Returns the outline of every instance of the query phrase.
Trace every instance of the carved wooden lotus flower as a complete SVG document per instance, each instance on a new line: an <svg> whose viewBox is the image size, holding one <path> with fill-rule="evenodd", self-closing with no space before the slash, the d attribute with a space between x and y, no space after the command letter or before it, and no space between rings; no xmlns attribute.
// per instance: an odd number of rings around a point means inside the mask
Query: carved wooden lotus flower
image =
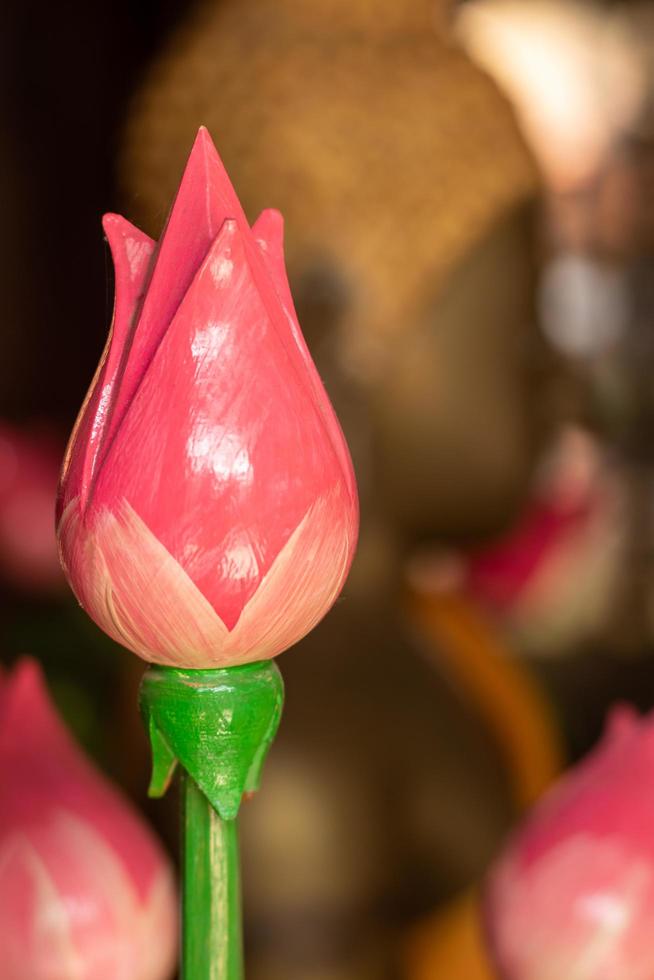
<svg viewBox="0 0 654 980"><path fill-rule="evenodd" d="M284 266L281 215L268 209L251 230L207 131L200 129L162 238L157 245L120 216L106 215L104 222L116 269L115 311L108 344L72 435L63 468L58 504L58 533L64 569L83 608L110 635L148 661L185 668L220 667L273 657L303 637L327 612L343 586L355 548L358 520L356 487L347 445L297 324Z"/></svg>
<svg viewBox="0 0 654 980"><path fill-rule="evenodd" d="M176 947L176 898L171 869L154 837L122 796L95 771L74 743L50 704L38 665L24 659L7 678L0 676L0 972L3 980L169 980L173 972Z"/></svg>
<svg viewBox="0 0 654 980"><path fill-rule="evenodd" d="M496 965L502 980L649 980L654 976L654 835L654 716L640 718L625 707L614 710L604 739L593 753L552 788L514 835L492 871L486 893L486 923Z"/></svg>

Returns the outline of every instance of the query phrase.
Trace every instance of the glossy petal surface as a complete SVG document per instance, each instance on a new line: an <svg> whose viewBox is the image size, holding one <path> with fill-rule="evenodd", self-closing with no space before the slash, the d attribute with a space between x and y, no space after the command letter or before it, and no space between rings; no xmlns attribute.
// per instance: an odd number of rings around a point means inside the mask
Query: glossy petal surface
<svg viewBox="0 0 654 980"><path fill-rule="evenodd" d="M75 495L84 504L88 496L98 457L106 432L109 415L113 407L119 371L126 346L129 340L137 311L145 290L146 282L155 244L151 239L120 216L106 214L103 225L112 254L115 272L115 297L113 318L106 346L71 436L61 475L61 491L58 498L57 511L58 519L65 500Z"/></svg>
<svg viewBox="0 0 654 980"><path fill-rule="evenodd" d="M311 629L333 603L344 583L357 540L358 505L352 465L340 427L306 347L295 314L284 266L281 215L266 210L251 231L210 139L202 130L195 144L164 234L157 249L119 218L107 219L119 286L112 341L75 431L62 480L59 510L59 535L66 572L82 605L107 632L146 659L190 668L273 657Z"/></svg>

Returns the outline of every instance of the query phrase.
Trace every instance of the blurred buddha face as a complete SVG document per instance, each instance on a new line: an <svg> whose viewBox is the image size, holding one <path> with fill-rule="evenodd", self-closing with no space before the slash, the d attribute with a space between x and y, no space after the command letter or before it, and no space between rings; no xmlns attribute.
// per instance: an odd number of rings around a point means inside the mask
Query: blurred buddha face
<svg viewBox="0 0 654 980"><path fill-rule="evenodd" d="M535 280L533 207L521 204L499 219L454 267L444 282L434 275L435 289L394 310L389 320L373 318L374 304L369 302L357 309L356 296L348 292L348 260L333 253L303 271L301 261L294 268L294 289L299 315L326 383L335 400L355 454L366 499L366 480L370 481L368 500L400 529L406 542L415 543L428 539L492 534L511 520L524 497L546 434L542 416L546 354L535 326L533 303ZM354 380L359 397L348 399L348 378Z"/></svg>
<svg viewBox="0 0 654 980"><path fill-rule="evenodd" d="M496 222L462 259L430 303L426 303L413 324L392 345L390 367L371 400L375 421L378 489L385 503L411 540L491 534L510 520L525 493L544 435L541 417L543 386L534 366L542 364L532 305L534 291L533 228L531 209L522 206Z"/></svg>
<svg viewBox="0 0 654 980"><path fill-rule="evenodd" d="M405 538L493 531L508 516L529 475L536 439L532 424L538 393L528 374L533 278L531 228L526 202L535 190L534 172L507 107L487 78L435 34L426 1L375 4L326 0L307 5L291 0L205 1L157 63L135 104L123 164L129 197L147 230L159 234L162 202L169 199L199 123L209 126L251 220L264 207L277 206L286 218L287 262L300 320L351 441L366 510L380 507Z"/></svg>

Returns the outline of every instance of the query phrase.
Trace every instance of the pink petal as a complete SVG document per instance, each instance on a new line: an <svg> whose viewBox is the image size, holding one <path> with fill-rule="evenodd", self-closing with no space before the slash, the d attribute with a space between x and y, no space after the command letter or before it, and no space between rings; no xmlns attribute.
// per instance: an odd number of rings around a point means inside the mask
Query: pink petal
<svg viewBox="0 0 654 980"><path fill-rule="evenodd" d="M226 639L225 653L236 662L241 662L247 651L247 662L274 656L293 645L313 629L335 602L345 582L351 563L356 541L357 525L347 502L345 486L338 486L314 503L285 545L243 611L236 626Z"/></svg>
<svg viewBox="0 0 654 980"><path fill-rule="evenodd" d="M242 235L235 222L225 222L158 349L101 468L94 493L93 509L112 509L113 502L125 499L206 597L230 631L276 558L313 503L343 481L343 465L325 431L324 416L307 381L306 370L288 350L288 324L269 280L262 293L250 262L250 234ZM346 504L351 516L356 507L351 499Z"/></svg>
<svg viewBox="0 0 654 980"><path fill-rule="evenodd" d="M86 611L106 633L147 660L169 665L202 668L214 660L219 661L228 631L207 600L125 500L112 512L106 510L97 515L92 528L83 527L77 503L72 503L63 518L60 530L66 553L72 557L71 579L83 585L77 596Z"/></svg>
<svg viewBox="0 0 654 980"><path fill-rule="evenodd" d="M79 414L70 439L64 462L61 480L63 490L58 505L58 515L72 496L78 496L84 504L87 498L106 431L108 418L111 413L117 377L145 287L155 243L147 236L120 216L109 214L103 218L103 225L111 250L115 272L115 291L114 312L109 336L97 370Z"/></svg>
<svg viewBox="0 0 654 980"><path fill-rule="evenodd" d="M61 530L67 552L77 555L76 579L86 586L79 598L87 612L108 634L146 660L177 667L204 668L250 662L275 656L307 634L331 607L343 585L351 562L357 529L344 498L345 488L339 484L330 493L314 502L273 562L231 633L202 593L125 500L112 512L97 513L93 528L84 528L74 503L65 514Z"/></svg>
<svg viewBox="0 0 654 980"><path fill-rule="evenodd" d="M263 210L253 227L253 233L262 251L264 262L271 276L287 318L292 339L301 365L310 383L315 400L321 411L328 436L339 459L345 480L352 499L358 507L355 475L345 439L339 422L307 346L298 321L286 271L283 243L284 224L282 214L274 209Z"/></svg>
<svg viewBox="0 0 654 980"><path fill-rule="evenodd" d="M627 841L618 837L601 839L589 833L570 837L555 847L525 874L507 865L494 882L491 904L503 912L493 936L494 953L502 965L502 975L509 980L628 980L649 980L654 970L654 952L650 941L654 924L654 867L630 850Z"/></svg>
<svg viewBox="0 0 654 980"><path fill-rule="evenodd" d="M83 980L83 965L74 947L70 931L70 923L63 897L58 893L41 860L28 839L18 831L14 836L0 843L0 950L3 980L59 980Z"/></svg>
<svg viewBox="0 0 654 980"><path fill-rule="evenodd" d="M34 661L22 660L0 687L0 957L2 980L156 980L167 980L172 971L176 944L176 906L172 873L157 843L128 802L90 765L68 734L49 701L40 670Z"/></svg>
<svg viewBox="0 0 654 980"><path fill-rule="evenodd" d="M156 258L144 303L124 354L119 385L109 427L110 436L115 434L147 368L208 250L226 219L235 220L244 233L249 233L249 226L237 196L207 130L201 126L195 141L167 222L157 249Z"/></svg>
<svg viewBox="0 0 654 980"><path fill-rule="evenodd" d="M3 980L135 980L169 980L174 967L176 922L173 878L168 868L162 868L142 902L117 856L93 827L63 809L42 808L39 823L24 832L20 830L0 842L0 947Z"/></svg>
<svg viewBox="0 0 654 980"><path fill-rule="evenodd" d="M18 826L25 830L38 819L43 807L59 806L69 809L97 829L115 852L121 856L134 879L136 889L143 898L147 894L153 878L162 866L163 857L157 844L116 789L108 784L82 754L59 719L47 695L41 671L35 661L23 659L5 684L0 725L0 840Z"/></svg>
<svg viewBox="0 0 654 980"><path fill-rule="evenodd" d="M486 920L495 960L508 980L573 977L577 980L648 980L654 969L654 956L650 955L652 929L654 925L654 791L651 776L654 765L654 716L639 718L625 706L614 712L606 734L594 751L551 789L512 836L491 872L486 894Z"/></svg>

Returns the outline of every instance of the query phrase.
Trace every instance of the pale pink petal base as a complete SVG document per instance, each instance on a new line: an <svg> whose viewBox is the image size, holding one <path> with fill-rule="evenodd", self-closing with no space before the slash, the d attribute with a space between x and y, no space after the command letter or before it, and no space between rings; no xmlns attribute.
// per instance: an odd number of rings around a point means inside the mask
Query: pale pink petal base
<svg viewBox="0 0 654 980"><path fill-rule="evenodd" d="M125 499L114 512L104 509L95 514L89 527L83 526L78 499L72 500L62 516L58 531L63 553L68 557L68 578L78 587L78 599L87 612L109 635L149 662L192 669L228 666L272 658L305 636L319 621L340 593L348 570L357 528L349 525L349 510L341 497L345 491L339 485L321 497L311 506L284 546L231 631L177 561L160 542Z"/></svg>
<svg viewBox="0 0 654 980"><path fill-rule="evenodd" d="M63 809L44 812L39 831L30 837L19 832L6 838L0 850L0 918L2 922L2 980L104 980L161 980L173 974L175 943L161 938L176 933L174 883L167 866L153 879L145 902L140 898L125 867L99 834L89 825Z"/></svg>
<svg viewBox="0 0 654 980"><path fill-rule="evenodd" d="M494 924L492 943L507 980L650 980L654 975L654 874L651 865L644 857L636 855L626 841L617 836L600 838L590 834L577 834L563 841L527 869L514 860L506 860L494 876L488 902Z"/></svg>

